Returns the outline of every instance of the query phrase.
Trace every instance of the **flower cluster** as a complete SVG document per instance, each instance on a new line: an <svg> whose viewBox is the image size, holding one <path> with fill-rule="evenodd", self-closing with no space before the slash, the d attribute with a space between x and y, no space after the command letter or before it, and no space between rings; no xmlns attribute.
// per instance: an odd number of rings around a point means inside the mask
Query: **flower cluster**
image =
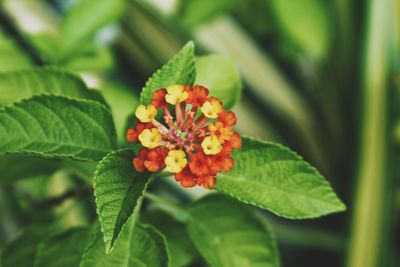
<svg viewBox="0 0 400 267"><path fill-rule="evenodd" d="M206 188L211 188L216 182L216 176L220 171L228 172L233 168L234 160L229 154L235 149L239 149L241 145L241 136L232 130L237 120L235 114L231 111L225 111L222 107L222 103L219 99L209 96L208 88L198 85L193 86L173 85L166 88L159 89L153 92L151 103L147 105L138 105L135 114L138 120L136 126L127 131L127 140L131 142L139 142L144 147L139 150L138 157L133 159L133 165L138 172L157 172L164 168L168 171L175 174L175 179L184 187L192 187L196 185L200 185ZM159 122L156 118L161 109L165 124Z"/></svg>

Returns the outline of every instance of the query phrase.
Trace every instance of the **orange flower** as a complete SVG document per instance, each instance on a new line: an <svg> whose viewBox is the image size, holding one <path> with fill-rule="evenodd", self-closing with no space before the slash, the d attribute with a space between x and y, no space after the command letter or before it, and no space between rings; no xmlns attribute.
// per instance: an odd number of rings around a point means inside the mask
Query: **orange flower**
<svg viewBox="0 0 400 267"><path fill-rule="evenodd" d="M200 152L197 153L190 156L190 161L189 165L191 172L199 176L206 175L208 174L210 170L209 166L211 165L210 162L210 158L205 155L204 153Z"/></svg>
<svg viewBox="0 0 400 267"><path fill-rule="evenodd" d="M168 106L168 104L165 99L165 95L167 94L167 90L163 88L161 89L159 89L153 92L152 95L151 105L155 106L157 108L167 108Z"/></svg>
<svg viewBox="0 0 400 267"><path fill-rule="evenodd" d="M199 107L202 106L207 99L207 97L209 93L208 89L202 86L198 85L194 85L193 87L186 86L185 89L188 92L189 96L186 102L189 104L190 104L195 107Z"/></svg>
<svg viewBox="0 0 400 267"><path fill-rule="evenodd" d="M176 181L180 183L182 187L192 187L199 185L209 189L217 183L216 176L222 171L229 172L234 164L234 160L229 154L235 149L239 149L241 145L241 139L239 134L234 132L232 128L237 122L234 112L223 110L221 101L213 97L208 97L209 92L207 88L199 85L192 86L182 85L172 85L165 88L161 88L153 92L150 105L140 105L136 110L135 115L139 119L135 127L128 130L126 136L128 141L141 143L145 148L140 149L137 157L133 158L133 165L138 172L157 172L164 168L175 175ZM161 116L156 118L157 112L162 112ZM163 117L164 123L156 120Z"/></svg>
<svg viewBox="0 0 400 267"><path fill-rule="evenodd" d="M144 148L140 149L138 154L139 157L133 159L133 163L135 168L138 172L142 172L146 169L150 172L156 172L160 170L165 167L165 162L164 164L165 156L166 158L168 152L160 147L156 147L158 148L150 149Z"/></svg>
<svg viewBox="0 0 400 267"><path fill-rule="evenodd" d="M236 125L237 121L236 114L231 111L223 111L218 114L218 119L224 126L225 127L233 126Z"/></svg>
<svg viewBox="0 0 400 267"><path fill-rule="evenodd" d="M136 127L136 129L130 128L128 130L126 134L126 138L128 142L132 142L139 141L138 138L142 131L146 129L150 129L153 127L151 123L145 123L137 122Z"/></svg>
<svg viewBox="0 0 400 267"><path fill-rule="evenodd" d="M197 184L202 186L208 189L212 187L216 184L216 178L213 176L202 176L197 179Z"/></svg>
<svg viewBox="0 0 400 267"><path fill-rule="evenodd" d="M184 187L192 187L196 185L197 178L198 176L192 173L188 165L186 165L184 169L180 172L176 174L175 173L175 177L176 181L180 182L180 184Z"/></svg>
<svg viewBox="0 0 400 267"><path fill-rule="evenodd" d="M229 154L231 153L233 149L240 149L241 145L241 138L239 134L235 132L229 140L224 143L223 148L221 152L222 153Z"/></svg>

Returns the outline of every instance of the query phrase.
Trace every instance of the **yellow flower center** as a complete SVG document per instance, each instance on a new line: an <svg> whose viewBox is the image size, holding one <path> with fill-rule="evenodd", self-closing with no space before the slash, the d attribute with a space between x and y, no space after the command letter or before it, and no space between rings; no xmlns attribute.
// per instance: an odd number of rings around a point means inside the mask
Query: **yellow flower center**
<svg viewBox="0 0 400 267"><path fill-rule="evenodd" d="M153 128L151 129L146 129L141 132L138 137L138 138L142 144L144 146L148 148L154 148L158 146L162 138L162 137L157 128Z"/></svg>
<svg viewBox="0 0 400 267"><path fill-rule="evenodd" d="M170 151L169 151L167 156L165 159L166 168L169 172L174 173L178 173L186 166L187 162L186 156L184 151L180 150L172 150Z"/></svg>
<svg viewBox="0 0 400 267"><path fill-rule="evenodd" d="M219 114L222 110L222 108L219 102L214 100L215 101L211 100L213 101L208 101L203 104L201 108L202 113L208 118L212 118L214 119L218 117L218 112Z"/></svg>
<svg viewBox="0 0 400 267"><path fill-rule="evenodd" d="M214 155L219 153L222 149L223 148L219 141L217 137L213 136L209 136L205 138L201 144L202 147L205 154L208 155Z"/></svg>
<svg viewBox="0 0 400 267"><path fill-rule="evenodd" d="M184 101L188 98L188 94L185 90L184 92L184 86L180 85L174 85L167 87L167 94L165 95L165 99L167 103L174 105L177 103L179 103Z"/></svg>
<svg viewBox="0 0 400 267"><path fill-rule="evenodd" d="M150 105L144 106L146 105L139 105L136 110L135 113L136 117L142 122L147 123L145 122L150 122L154 119L157 114L157 110L154 106Z"/></svg>

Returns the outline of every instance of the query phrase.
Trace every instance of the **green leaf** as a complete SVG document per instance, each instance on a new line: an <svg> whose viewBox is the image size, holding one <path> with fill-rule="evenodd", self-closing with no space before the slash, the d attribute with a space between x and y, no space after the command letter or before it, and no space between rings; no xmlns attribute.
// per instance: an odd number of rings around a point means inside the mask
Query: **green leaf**
<svg viewBox="0 0 400 267"><path fill-rule="evenodd" d="M275 143L267 142L263 142L248 138L243 138L242 148L232 154L235 160L235 165L231 172L218 175L218 181L215 188L232 196L246 203L254 205L258 207L266 209L280 216L293 219L313 218L325 215L331 213L345 210L345 206L338 198L327 181L319 174L317 170L304 161L301 157L287 148Z"/></svg>
<svg viewBox="0 0 400 267"><path fill-rule="evenodd" d="M81 262L80 267L101 267L105 266L120 267L139 267L137 266L165 267L169 267L169 257L165 239L158 231L151 227L140 224L135 224L135 220L131 220L127 226L123 230L119 239L111 253L105 255L105 248L100 228L96 233L93 241L84 252Z"/></svg>
<svg viewBox="0 0 400 267"><path fill-rule="evenodd" d="M192 85L194 82L196 74L196 68L194 52L194 43L190 41L168 62L160 69L155 73L152 76L147 82L141 93L140 98L140 102L144 104L149 104L152 97L151 96L154 91L160 88L166 87L173 84Z"/></svg>
<svg viewBox="0 0 400 267"><path fill-rule="evenodd" d="M64 42L63 47L63 54L68 55L81 44L90 38L102 27L118 19L123 13L125 6L125 0L104 1L92 0L82 0L72 7L66 15L61 25L61 30Z"/></svg>
<svg viewBox="0 0 400 267"><path fill-rule="evenodd" d="M89 233L88 229L82 228L74 228L66 231L60 234L55 235L47 239L38 245L36 252L36 255L34 263L34 267L56 267L79 266L82 255L86 247L89 240Z"/></svg>
<svg viewBox="0 0 400 267"><path fill-rule="evenodd" d="M10 182L14 182L20 179L44 175L49 175L56 171L62 163L58 160L54 159L50 159L29 155L6 155L0 157L0 184L4 184Z"/></svg>
<svg viewBox="0 0 400 267"><path fill-rule="evenodd" d="M322 59L326 56L332 42L331 39L332 34L331 27L331 17L326 6L327 2L318 0L296 1L288 1L274 0L270 2L272 10L283 33L287 39L298 47L304 52L317 59Z"/></svg>
<svg viewBox="0 0 400 267"><path fill-rule="evenodd" d="M29 98L33 96L45 93L94 100L105 103L98 91L93 90L89 90L80 78L73 74L63 70L50 67L46 67L44 68L36 68L18 71L0 73L0 106L9 105L20 100Z"/></svg>
<svg viewBox="0 0 400 267"><path fill-rule="evenodd" d="M188 235L184 224L176 220L170 215L165 212L156 209L146 213L142 216L141 221L145 223L153 226L161 232L166 238L171 257L171 266L176 267L181 267L188 266L196 260L199 256L195 248Z"/></svg>
<svg viewBox="0 0 400 267"><path fill-rule="evenodd" d="M94 181L94 192L96 199L97 211L99 218L102 231L104 235L104 240L107 252L110 252L120 233L131 215L140 208L140 204L147 186L150 180L148 173L137 173L133 166L132 161L135 155L131 150L121 150L109 154L100 162L97 168Z"/></svg>
<svg viewBox="0 0 400 267"><path fill-rule="evenodd" d="M217 194L210 194L189 206L188 210L191 216L187 224L187 229L192 240L201 254L212 267L251 267L256 266L275 267L279 266L279 257L275 241L272 235L266 227L254 213L246 206L226 196Z"/></svg>
<svg viewBox="0 0 400 267"><path fill-rule="evenodd" d="M227 57L215 55L210 55L206 56L198 57L196 63L197 74L195 84L203 85L210 89L210 94L215 97L219 98L223 102L226 109L232 108L240 99L242 90L242 86L239 73L232 59Z"/></svg>
<svg viewBox="0 0 400 267"><path fill-rule="evenodd" d="M17 103L12 106L0 108L0 154L11 153L31 153L49 157L70 158L85 160L99 160L109 152L116 147L116 136L112 118L109 110L102 105L96 102L85 100L79 100L71 99L59 96L47 95L42 95Z"/></svg>
<svg viewBox="0 0 400 267"><path fill-rule="evenodd" d="M53 232L55 230L48 227L30 227L25 229L22 234L4 248L0 262L0 266L5 267L16 267L18 266L29 267L33 266L37 245Z"/></svg>

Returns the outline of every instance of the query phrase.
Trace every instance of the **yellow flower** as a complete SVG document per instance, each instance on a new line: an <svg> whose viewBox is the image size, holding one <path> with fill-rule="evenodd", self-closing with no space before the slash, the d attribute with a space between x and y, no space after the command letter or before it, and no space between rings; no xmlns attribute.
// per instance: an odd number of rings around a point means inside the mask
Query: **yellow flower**
<svg viewBox="0 0 400 267"><path fill-rule="evenodd" d="M220 153L223 148L218 139L218 137L213 136L209 136L205 138L201 144L202 147L205 154L208 155L214 155Z"/></svg>
<svg viewBox="0 0 400 267"><path fill-rule="evenodd" d="M184 151L180 150L172 150L170 151L169 151L167 156L165 159L166 169L170 172L174 173L178 173L186 166L187 162L186 156Z"/></svg>
<svg viewBox="0 0 400 267"><path fill-rule="evenodd" d="M142 122L147 123L145 122L150 122L154 119L157 114L157 110L154 106L150 105L144 106L146 105L139 105L136 110L135 113L136 117Z"/></svg>
<svg viewBox="0 0 400 267"><path fill-rule="evenodd" d="M202 113L208 118L210 118L214 119L218 117L218 112L219 114L222 110L222 108L219 102L215 100L211 100L204 103L201 108Z"/></svg>
<svg viewBox="0 0 400 267"><path fill-rule="evenodd" d="M153 128L151 129L146 129L141 132L138 137L139 141L143 144L142 145L148 148L154 148L158 146L162 138L162 137L157 128Z"/></svg>
<svg viewBox="0 0 400 267"><path fill-rule="evenodd" d="M188 94L185 90L184 92L184 86L180 85L172 85L166 88L167 92L167 93L165 97L167 103L174 105L177 103L179 103L184 101L188 98Z"/></svg>

